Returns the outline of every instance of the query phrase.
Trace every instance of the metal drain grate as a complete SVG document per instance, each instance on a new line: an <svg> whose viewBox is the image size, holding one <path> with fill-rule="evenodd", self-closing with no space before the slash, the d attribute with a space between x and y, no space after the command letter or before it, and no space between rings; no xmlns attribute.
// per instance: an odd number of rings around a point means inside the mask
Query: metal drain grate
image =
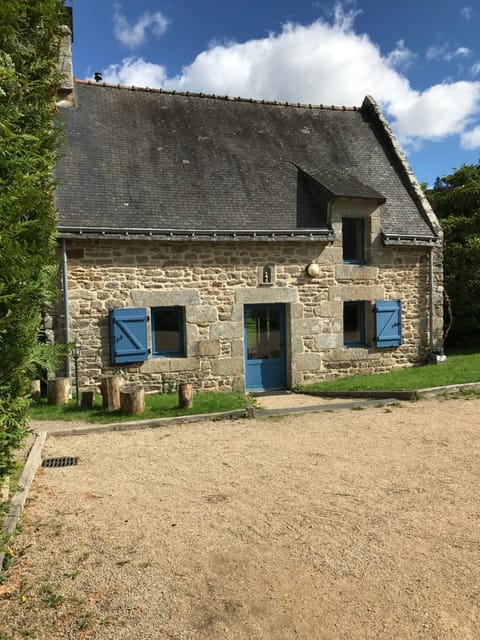
<svg viewBox="0 0 480 640"><path fill-rule="evenodd" d="M55 457L51 458L45 458L42 462L42 467L60 467L73 466L78 463L78 457Z"/></svg>

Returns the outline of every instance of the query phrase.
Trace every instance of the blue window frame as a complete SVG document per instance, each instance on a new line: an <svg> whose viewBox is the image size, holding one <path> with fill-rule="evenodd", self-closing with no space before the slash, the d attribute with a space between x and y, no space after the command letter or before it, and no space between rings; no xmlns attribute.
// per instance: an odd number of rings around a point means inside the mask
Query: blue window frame
<svg viewBox="0 0 480 640"><path fill-rule="evenodd" d="M343 261L347 263L360 264L364 264L366 261L365 238L365 220L360 218L342 218L342 225Z"/></svg>
<svg viewBox="0 0 480 640"><path fill-rule="evenodd" d="M355 301L351 302L344 302L344 310L343 314L344 328L344 345L348 347L365 346L366 342L365 337L365 303L362 301Z"/></svg>
<svg viewBox="0 0 480 640"><path fill-rule="evenodd" d="M153 356L160 357L180 357L184 356L184 311L183 307L175 306L157 307L151 309L152 337L152 350Z"/></svg>

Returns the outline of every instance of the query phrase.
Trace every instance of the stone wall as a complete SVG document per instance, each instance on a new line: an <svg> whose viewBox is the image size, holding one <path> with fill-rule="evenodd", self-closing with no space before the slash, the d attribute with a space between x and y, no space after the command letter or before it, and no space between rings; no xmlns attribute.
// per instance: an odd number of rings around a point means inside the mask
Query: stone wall
<svg viewBox="0 0 480 640"><path fill-rule="evenodd" d="M82 387L98 384L102 375L120 371L130 381L141 381L149 391L173 389L180 382L192 382L198 390L244 390L243 305L259 303L285 303L287 326L287 364L288 386L359 372L379 372L416 363L424 359L429 347L429 314L428 247L385 247L380 244L377 224L372 216L367 266L342 264L342 248L339 240L332 243L285 241L173 241L120 239L108 240L71 239L67 243L71 335L81 344L80 369ZM179 305L185 308L185 357L155 357L145 362L114 367L110 364L108 308L170 306ZM374 343L373 313L368 314L365 348L343 348L343 301L362 300L373 307L374 300L401 299L403 304L403 344L397 348L377 349ZM437 249L434 299L436 341L441 340L442 306L441 256ZM63 342L63 307L59 302L54 318L55 340ZM310 278L305 267L311 262L319 264L320 275ZM263 266L271 266L272 283L262 285ZM338 236L338 221L333 220Z"/></svg>

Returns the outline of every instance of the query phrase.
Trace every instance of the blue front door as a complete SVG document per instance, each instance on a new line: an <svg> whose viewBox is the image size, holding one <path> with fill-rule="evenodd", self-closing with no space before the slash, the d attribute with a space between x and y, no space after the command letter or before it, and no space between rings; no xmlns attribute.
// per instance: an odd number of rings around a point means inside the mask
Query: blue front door
<svg viewBox="0 0 480 640"><path fill-rule="evenodd" d="M245 335L244 339L245 349L246 389L252 391L283 389L286 385L285 329L285 310L283 304L272 304L266 305L257 304L245 306L244 311Z"/></svg>

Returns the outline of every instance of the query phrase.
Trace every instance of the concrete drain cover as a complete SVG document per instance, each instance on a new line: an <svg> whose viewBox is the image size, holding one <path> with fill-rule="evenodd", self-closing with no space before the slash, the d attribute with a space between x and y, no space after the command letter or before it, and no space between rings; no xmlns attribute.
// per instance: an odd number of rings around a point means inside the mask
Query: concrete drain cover
<svg viewBox="0 0 480 640"><path fill-rule="evenodd" d="M54 457L52 458L45 458L42 462L42 467L61 467L72 466L76 465L78 461L78 457Z"/></svg>

